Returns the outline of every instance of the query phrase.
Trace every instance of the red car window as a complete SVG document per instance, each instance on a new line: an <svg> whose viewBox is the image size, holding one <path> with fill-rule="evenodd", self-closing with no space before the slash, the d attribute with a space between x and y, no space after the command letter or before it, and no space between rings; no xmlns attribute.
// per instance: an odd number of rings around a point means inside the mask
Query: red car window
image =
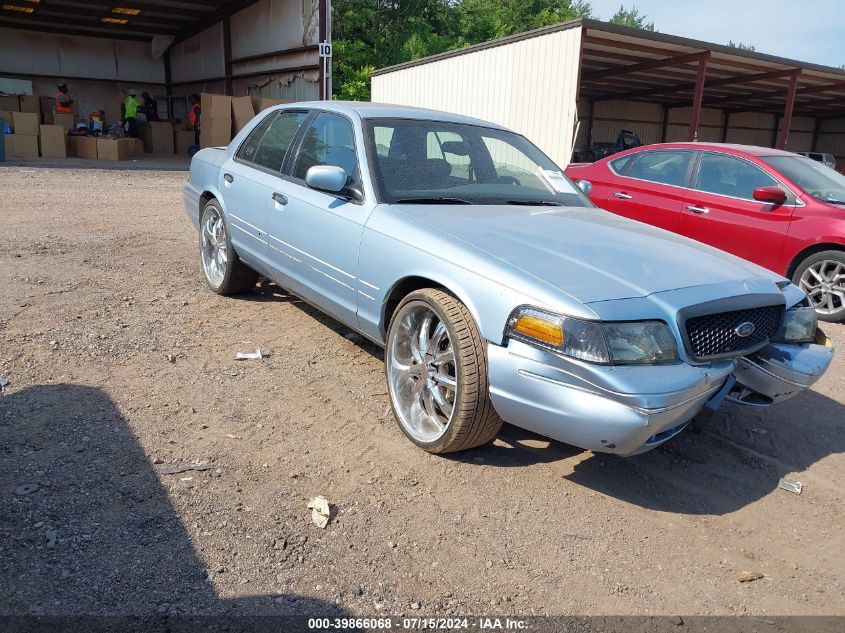
<svg viewBox="0 0 845 633"><path fill-rule="evenodd" d="M697 179L694 188L705 192L752 200L754 189L765 186L778 186L777 181L759 168L744 160L725 155L710 153L704 153L701 158Z"/></svg>

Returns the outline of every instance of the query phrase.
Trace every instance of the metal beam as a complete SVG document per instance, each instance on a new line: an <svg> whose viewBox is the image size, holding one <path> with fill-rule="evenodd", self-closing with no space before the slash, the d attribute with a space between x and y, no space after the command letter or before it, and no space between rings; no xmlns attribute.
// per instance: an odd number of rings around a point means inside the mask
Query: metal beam
<svg viewBox="0 0 845 633"><path fill-rule="evenodd" d="M231 26L229 16L226 16L222 22L223 51L224 57L224 70L226 77L224 84L224 95L233 95L232 74L232 63Z"/></svg>
<svg viewBox="0 0 845 633"><path fill-rule="evenodd" d="M174 44L184 41L206 29L214 24L251 5L259 0L236 0L226 4L218 10L208 14L191 28L180 33L175 39L173 43Z"/></svg>
<svg viewBox="0 0 845 633"><path fill-rule="evenodd" d="M98 23L104 26L113 26L109 24L98 22L102 18L125 19L129 22L125 25L113 25L116 26L134 26L138 24L160 25L165 26L171 31L175 32L181 29L181 25L166 17L155 16L144 13L134 16L112 13L110 10L104 9L91 9L92 13L84 14L83 20L87 22ZM68 17L79 18L81 8L56 4L51 1L43 3L43 8L38 8L37 15L54 17L63 21Z"/></svg>
<svg viewBox="0 0 845 633"><path fill-rule="evenodd" d="M710 53L708 50L699 52L652 60L626 66L618 66L607 70L582 74L582 79L589 80L593 80L606 77L611 77L639 72L647 70L686 63L700 60L705 56L709 57Z"/></svg>
<svg viewBox="0 0 845 633"><path fill-rule="evenodd" d="M171 16L174 21L192 21L214 11L216 7L210 6L190 9L163 4L159 2L136 2L129 0L122 0L118 2L114 0L50 0L50 6L61 6L94 7L106 7L110 10L116 6L140 10L142 14L153 12L165 16Z"/></svg>
<svg viewBox="0 0 845 633"><path fill-rule="evenodd" d="M781 128L778 135L776 148L784 150L787 143L793 114L798 78L800 70L791 77L788 90L787 101L784 110L783 116L781 120Z"/></svg>
<svg viewBox="0 0 845 633"><path fill-rule="evenodd" d="M708 50L706 54L700 57L696 80L696 84L688 131L688 141L694 141L698 139L698 130L702 106L702 102L707 65L711 55Z"/></svg>
<svg viewBox="0 0 845 633"><path fill-rule="evenodd" d="M72 20L62 17L44 20L45 16L38 18L36 14L23 14L11 16L3 15L2 20L3 26L30 31L42 31L48 33L62 33L62 28L73 29L74 33L68 32L68 35L94 35L99 33L103 37L109 37L120 40L131 39L151 40L153 35L160 33L173 34L173 30L164 31L128 24L106 24L98 21Z"/></svg>
<svg viewBox="0 0 845 633"><path fill-rule="evenodd" d="M117 79L90 77L78 77L74 76L60 75L61 79L71 82L78 81L84 81L125 84L132 84L136 86L163 86L162 82L152 82L147 80L135 79ZM35 78L56 80L58 75L51 75L28 73L23 73L7 72L0 69L0 73L3 77L27 79Z"/></svg>
<svg viewBox="0 0 845 633"><path fill-rule="evenodd" d="M768 81L768 80L791 76L795 69L788 69L790 70L776 71L768 73L752 73L719 79L710 80L707 84L707 89L724 86L728 86L741 83L749 83L759 81ZM654 88L630 93L630 98L635 98L654 95L671 94L695 89L697 83L689 82L691 83L678 84L661 88Z"/></svg>

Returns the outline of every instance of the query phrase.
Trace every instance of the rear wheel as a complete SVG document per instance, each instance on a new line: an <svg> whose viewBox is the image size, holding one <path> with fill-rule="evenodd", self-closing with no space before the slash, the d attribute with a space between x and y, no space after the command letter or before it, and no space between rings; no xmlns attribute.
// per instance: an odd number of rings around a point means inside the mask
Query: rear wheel
<svg viewBox="0 0 845 633"><path fill-rule="evenodd" d="M793 282L801 288L808 296L820 320L831 322L845 322L845 252L831 250L816 253L803 260L796 270L793 276Z"/></svg>
<svg viewBox="0 0 845 633"><path fill-rule="evenodd" d="M494 439L502 424L489 399L486 353L485 344L470 313L462 303L446 292L434 289L424 289L409 294L398 306L390 324L385 351L385 366L392 408L401 429L412 442L427 451L434 453L458 451L486 444Z"/></svg>
<svg viewBox="0 0 845 633"><path fill-rule="evenodd" d="M210 288L217 294L224 295L244 293L254 286L259 275L242 262L232 246L224 217L217 200L210 200L203 209L200 225L200 257L205 280Z"/></svg>

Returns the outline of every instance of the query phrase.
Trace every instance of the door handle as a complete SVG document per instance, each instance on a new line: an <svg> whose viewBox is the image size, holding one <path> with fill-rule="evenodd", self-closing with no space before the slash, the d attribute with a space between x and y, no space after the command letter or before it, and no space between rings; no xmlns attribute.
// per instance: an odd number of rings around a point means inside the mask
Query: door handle
<svg viewBox="0 0 845 633"><path fill-rule="evenodd" d="M687 204L686 209L694 213L699 214L705 214L709 213L709 209L708 208L700 207L692 205L688 205Z"/></svg>
<svg viewBox="0 0 845 633"><path fill-rule="evenodd" d="M616 192L612 194L613 196L619 199L627 200L632 199L632 196L628 194L620 192Z"/></svg>
<svg viewBox="0 0 845 633"><path fill-rule="evenodd" d="M226 182L231 183L233 182L233 178L232 174L228 173L224 173L223 177Z"/></svg>
<svg viewBox="0 0 845 633"><path fill-rule="evenodd" d="M287 205L288 201L287 197L280 193L274 192L272 195L272 199L277 203L281 205Z"/></svg>

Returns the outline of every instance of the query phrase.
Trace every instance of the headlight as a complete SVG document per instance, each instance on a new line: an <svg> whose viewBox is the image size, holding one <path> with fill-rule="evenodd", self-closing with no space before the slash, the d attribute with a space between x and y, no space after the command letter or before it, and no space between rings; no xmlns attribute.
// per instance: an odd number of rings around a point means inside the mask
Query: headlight
<svg viewBox="0 0 845 633"><path fill-rule="evenodd" d="M817 316L814 308L803 305L799 305L786 311L783 327L773 340L779 342L788 342L792 343L807 342L812 342L815 338L817 326Z"/></svg>
<svg viewBox="0 0 845 633"><path fill-rule="evenodd" d="M611 322L599 323L547 312L536 308L519 307L510 315L507 328L507 336L558 352L571 357L595 363L610 364L652 364L678 361L678 353L675 339L667 325L661 321L623 322Z"/></svg>

